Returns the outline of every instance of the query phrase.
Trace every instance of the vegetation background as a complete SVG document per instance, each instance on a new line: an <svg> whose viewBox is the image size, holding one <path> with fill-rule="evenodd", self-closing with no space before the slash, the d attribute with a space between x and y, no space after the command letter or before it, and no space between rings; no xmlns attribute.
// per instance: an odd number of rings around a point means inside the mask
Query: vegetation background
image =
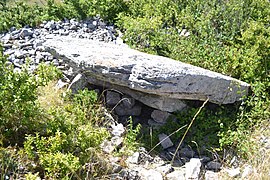
<svg viewBox="0 0 270 180"><path fill-rule="evenodd" d="M208 136L208 145L212 152L222 153L231 149L249 163L257 167L258 172L254 178L269 178L269 152L264 154L265 158L260 159L260 146L257 142L261 135L269 135L270 105L270 2L266 0L142 0L71 0L55 1L51 0L27 1L22 2L7 0L1 0L0 5L0 32L6 32L13 26L18 28L28 25L35 27L44 20L71 18L82 19L99 15L109 23L114 23L124 34L124 41L134 48L150 53L165 56L234 77L251 84L253 92L248 96L243 98L242 102L231 107L221 106L214 110L205 109L200 114L192 127L191 132L196 132L186 141L193 145L195 141L199 147L203 137ZM53 95L56 99L46 92L52 92L47 88L53 88L49 81L57 78L62 74L52 67L41 66L38 72L40 79L36 78L25 70L22 74L17 74L12 71L12 67L5 67L6 60L1 52L0 79L0 125L1 163L0 174L7 174L12 171L17 172L21 164L26 164L29 177L38 176L53 178L87 177L90 173L93 177L109 174L109 169L99 157L98 147L102 140L109 137L107 130L99 127L103 122L103 112L95 94L90 91L83 91L74 96L62 96L63 91ZM165 126L167 131L176 131L170 127L180 127L190 121L197 109L192 109L183 114L176 113L180 120L178 124ZM183 29L190 33L188 37L180 36ZM184 133L180 131L173 138L179 138ZM96 166L91 170L87 170L89 163ZM131 133L133 138L126 138L134 140L135 133ZM125 146L134 146L131 142ZM154 136L159 133L155 131Z"/></svg>

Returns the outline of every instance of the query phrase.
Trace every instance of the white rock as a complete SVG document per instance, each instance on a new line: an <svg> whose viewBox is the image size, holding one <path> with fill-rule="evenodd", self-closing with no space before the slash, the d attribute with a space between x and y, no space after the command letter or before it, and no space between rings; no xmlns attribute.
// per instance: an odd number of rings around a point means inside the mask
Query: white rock
<svg viewBox="0 0 270 180"><path fill-rule="evenodd" d="M113 137L110 141L106 140L103 141L100 146L104 152L109 154L113 152L115 148L116 148L123 142L123 138L115 136L116 137Z"/></svg>
<svg viewBox="0 0 270 180"><path fill-rule="evenodd" d="M57 88L60 89L68 85L68 83L66 82L64 82L60 79L59 79L56 85Z"/></svg>
<svg viewBox="0 0 270 180"><path fill-rule="evenodd" d="M163 133L158 135L159 139L160 142L163 148L164 149L168 148L174 145L170 139L166 134Z"/></svg>
<svg viewBox="0 0 270 180"><path fill-rule="evenodd" d="M111 86L128 88L138 92L163 98L163 101L167 101L167 99L179 100L180 99L198 100L205 101L208 97L210 102L221 104L226 104L235 102L240 100L242 96L247 94L249 89L250 85L233 78L214 72L160 56L152 55L144 53L125 47L116 45L112 43L108 43L93 41L86 39L76 39L69 36L54 36L53 39L47 39L44 45L56 54L63 57L73 63L82 68L87 76L90 77L98 83L97 85ZM153 107L161 110L171 112L178 109L169 107L172 104L166 104L166 107ZM136 99L144 103L147 103L141 99ZM79 56L74 57L73 54L79 54ZM157 98L159 102L161 99Z"/></svg>
<svg viewBox="0 0 270 180"><path fill-rule="evenodd" d="M186 176L185 176L187 180L190 179L199 179L199 177L201 170L201 162L199 158L192 158L191 157L190 162L186 163L186 165L184 166L186 166L185 170L186 172Z"/></svg>
<svg viewBox="0 0 270 180"><path fill-rule="evenodd" d="M68 90L70 89L73 90L71 91L75 93L79 90L81 90L85 88L87 84L87 80L84 74L77 74L73 80L72 81L68 88Z"/></svg>
<svg viewBox="0 0 270 180"><path fill-rule="evenodd" d="M112 143L111 141L105 140L101 143L100 147L102 148L103 152L107 153L108 154L112 153L113 152L115 148Z"/></svg>
<svg viewBox="0 0 270 180"><path fill-rule="evenodd" d="M245 179L247 177L251 174L253 173L253 169L252 166L249 165L245 166L245 167L241 176L241 178Z"/></svg>
<svg viewBox="0 0 270 180"><path fill-rule="evenodd" d="M185 171L183 170L176 170L166 175L167 180L184 180L185 178Z"/></svg>
<svg viewBox="0 0 270 180"><path fill-rule="evenodd" d="M240 168L238 167L239 168L231 169L225 169L225 170L228 174L230 177L236 177L240 176Z"/></svg>
<svg viewBox="0 0 270 180"><path fill-rule="evenodd" d="M210 171L206 171L204 175L204 179L207 180L221 180L221 178L219 178L219 176L217 172Z"/></svg>
<svg viewBox="0 0 270 180"><path fill-rule="evenodd" d="M111 131L112 135L117 136L121 136L125 131L125 129L122 123L118 123L120 124L110 126L112 127L112 133Z"/></svg>
<svg viewBox="0 0 270 180"><path fill-rule="evenodd" d="M139 176L144 180L163 180L162 174L159 172L152 169L147 170L147 169L142 168L139 172Z"/></svg>
<svg viewBox="0 0 270 180"><path fill-rule="evenodd" d="M133 155L128 157L127 159L127 163L138 164L140 153L139 152L135 152L134 154L133 152Z"/></svg>
<svg viewBox="0 0 270 180"><path fill-rule="evenodd" d="M163 175L165 175L171 172L173 169L171 165L172 164L164 164L166 165L159 166L154 169L159 172Z"/></svg>

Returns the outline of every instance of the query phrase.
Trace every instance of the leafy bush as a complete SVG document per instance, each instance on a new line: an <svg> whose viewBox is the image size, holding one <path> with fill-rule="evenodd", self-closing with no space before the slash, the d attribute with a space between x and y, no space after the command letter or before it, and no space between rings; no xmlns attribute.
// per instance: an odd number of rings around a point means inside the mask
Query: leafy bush
<svg viewBox="0 0 270 180"><path fill-rule="evenodd" d="M63 97L61 90L56 91L52 99L46 95L51 94L51 86L49 84L49 89L46 87L40 89L43 93L40 94L41 105L46 111L46 120L44 126L44 131L37 132L35 136L31 135L27 137L24 144L24 148L30 158L39 160L39 166L45 171L43 176L51 178L71 178L78 174L83 178L88 172L84 168L87 163L92 163L91 156L98 158L99 146L104 140L110 136L106 128L100 127L100 125L104 123L103 120L104 115L97 101L97 94L93 91L81 90L76 94L65 93ZM92 152L90 157L89 152L92 148L95 149L96 156ZM98 167L96 173L101 175L107 172L98 171ZM55 102L47 102L50 101L55 101L55 98L63 100ZM98 162L95 166L99 166ZM44 91L49 92L49 93L44 93Z"/></svg>
<svg viewBox="0 0 270 180"><path fill-rule="evenodd" d="M238 115L229 120L226 108L224 110L218 124L211 126L214 130L216 125L223 123L225 124L230 123L231 127L225 130L219 129L220 145L223 147L237 146L238 150L245 153L246 149L241 142L248 134L254 125L259 123L265 119L270 119L269 109L270 103L269 97L270 87L270 65L269 61L270 53L270 28L269 24L270 16L269 1L265 0L261 0L257 1L253 0L213 1L204 1L200 0L194 1L158 1L137 0L133 1L129 1L129 10L120 14L118 24L125 32L125 39L127 43L143 51L165 56L218 72L229 75L252 84L252 96L247 97L241 106L234 112ZM184 31L188 32L191 34L186 36L179 35ZM215 119L215 116L207 116L208 120Z"/></svg>
<svg viewBox="0 0 270 180"><path fill-rule="evenodd" d="M59 77L60 73L54 68L42 65L38 71L38 75L30 74L27 70L27 66L24 67L21 73L14 72L13 66L9 66L6 64L7 60L3 55L0 49L0 120L1 144L21 144L21 139L25 133L31 133L43 127L39 124L43 124L42 117L42 112L37 101L37 90L39 85L45 85L49 81L55 78ZM36 77L41 77L41 79Z"/></svg>
<svg viewBox="0 0 270 180"><path fill-rule="evenodd" d="M32 26L36 26L43 19L41 18L44 14L44 12L42 8L36 5L30 6L23 2L17 2L16 5L12 5L0 4L0 32L2 32L7 30L14 26L18 28L19 28L23 27L27 25Z"/></svg>

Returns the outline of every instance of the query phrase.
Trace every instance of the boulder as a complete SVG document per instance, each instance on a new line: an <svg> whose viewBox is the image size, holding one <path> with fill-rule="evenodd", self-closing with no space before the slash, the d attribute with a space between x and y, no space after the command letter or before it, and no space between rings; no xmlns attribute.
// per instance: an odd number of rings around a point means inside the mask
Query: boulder
<svg viewBox="0 0 270 180"><path fill-rule="evenodd" d="M180 100L199 100L204 101L209 98L209 101L218 104L226 104L233 103L240 100L242 96L247 94L250 86L249 84L227 76L201 68L177 61L169 58L143 53L123 45L117 45L113 43L107 43L94 41L86 39L73 38L69 36L61 36L55 35L52 39L47 39L44 45L54 56L67 61L75 67L79 71L87 76L88 82L111 88L120 89L120 91L149 106L160 110L172 112L184 108L185 104Z"/></svg>

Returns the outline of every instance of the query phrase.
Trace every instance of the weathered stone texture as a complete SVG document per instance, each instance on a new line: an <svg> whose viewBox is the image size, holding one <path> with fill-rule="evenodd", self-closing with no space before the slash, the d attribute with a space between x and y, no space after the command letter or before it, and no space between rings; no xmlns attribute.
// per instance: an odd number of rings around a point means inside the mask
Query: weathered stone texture
<svg viewBox="0 0 270 180"><path fill-rule="evenodd" d="M111 85L129 89L146 94L157 96L158 102L146 105L165 111L174 111L178 108L170 108L168 103L164 105L162 102L173 100L200 100L205 101L208 97L210 102L221 104L233 103L239 100L242 96L247 94L249 88L249 84L240 81L224 75L177 61L163 57L144 53L131 49L126 46L121 46L110 43L97 42L86 39L78 39L62 36L56 36L46 41L44 46L56 55L80 67L81 72L86 74L90 81L98 82L102 85L107 83ZM144 103L147 101L131 93L132 97Z"/></svg>

